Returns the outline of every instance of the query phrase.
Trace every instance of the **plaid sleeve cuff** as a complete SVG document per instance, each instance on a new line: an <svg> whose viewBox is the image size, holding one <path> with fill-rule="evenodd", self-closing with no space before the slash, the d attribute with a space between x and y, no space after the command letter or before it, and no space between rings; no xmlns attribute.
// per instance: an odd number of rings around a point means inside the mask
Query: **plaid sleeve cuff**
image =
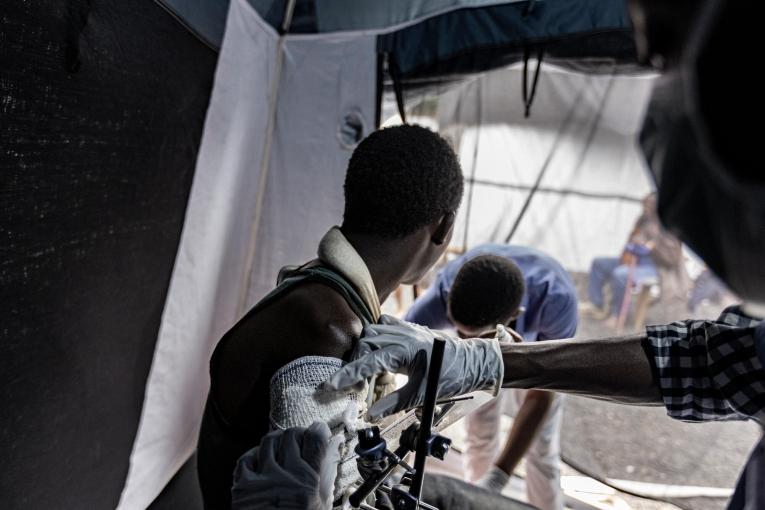
<svg viewBox="0 0 765 510"><path fill-rule="evenodd" d="M669 416L686 421L698 421L752 418L765 424L765 373L755 346L755 328L757 322L743 315L735 306L725 310L717 321L682 321L664 325L650 326L646 329L647 337L645 346Z"/></svg>

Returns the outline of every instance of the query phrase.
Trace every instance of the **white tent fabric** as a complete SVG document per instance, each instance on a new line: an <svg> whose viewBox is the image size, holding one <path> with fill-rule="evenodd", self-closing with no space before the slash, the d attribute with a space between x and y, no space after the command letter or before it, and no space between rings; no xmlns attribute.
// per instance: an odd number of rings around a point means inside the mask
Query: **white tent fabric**
<svg viewBox="0 0 765 510"><path fill-rule="evenodd" d="M573 73L545 66L541 74L530 118L524 120L521 93L521 69L515 68L488 73L443 95L439 101L439 129L457 143L466 179L473 179L475 184L466 183L466 196L459 214L453 243L461 247L465 241L465 227L468 220L467 247L486 242L504 242L548 157L548 167L529 208L511 242L535 247L553 255L569 270L586 271L593 256L617 254L641 209L639 200L651 190L651 182L635 142L652 84L652 77L590 76Z"/></svg>
<svg viewBox="0 0 765 510"><path fill-rule="evenodd" d="M344 35L288 37L281 72L265 194L258 229L253 228L269 109L267 91L275 69L278 36L244 0L232 2L182 236L147 389L141 423L132 454L130 471L119 509L146 508L194 450L208 385L208 360L215 343L245 310L272 288L278 269L287 263L298 263L312 258L319 240L328 228L340 221L342 210L342 181L351 149L340 144L337 128L343 113L353 111L363 122L366 136L374 123L375 70L374 36ZM251 242L252 233L257 231L257 242Z"/></svg>
<svg viewBox="0 0 765 510"><path fill-rule="evenodd" d="M285 66L280 87L267 190L255 247L254 260L247 298L247 306L252 305L273 288L278 269L286 264L302 263L315 256L319 240L332 225L339 224L342 218L343 200L342 188L347 164L353 148L342 145L339 131L346 115L352 115L362 123L364 137L374 129L375 111L376 64L374 59L375 39L373 35L330 34L315 36L290 36L286 46Z"/></svg>

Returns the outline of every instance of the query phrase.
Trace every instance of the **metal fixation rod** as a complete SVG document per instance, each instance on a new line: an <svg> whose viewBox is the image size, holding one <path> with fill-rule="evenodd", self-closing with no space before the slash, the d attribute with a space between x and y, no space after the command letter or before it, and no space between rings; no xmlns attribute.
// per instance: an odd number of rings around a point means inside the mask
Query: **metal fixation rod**
<svg viewBox="0 0 765 510"><path fill-rule="evenodd" d="M350 496L348 500L352 508L359 507L370 493L375 491L391 474L398 466L403 466L408 469L410 469L408 465L402 459L409 451L406 445L400 445L395 452L390 452L386 451L389 463L387 467L376 476L366 479L360 487Z"/></svg>
<svg viewBox="0 0 765 510"><path fill-rule="evenodd" d="M437 398L439 381L442 365L446 342L442 339L435 338L428 370L427 380L421 420L417 441L414 468L415 470L410 488L409 494L419 501L421 495L424 477L424 470L426 459L428 455L428 441L432 433L432 427Z"/></svg>

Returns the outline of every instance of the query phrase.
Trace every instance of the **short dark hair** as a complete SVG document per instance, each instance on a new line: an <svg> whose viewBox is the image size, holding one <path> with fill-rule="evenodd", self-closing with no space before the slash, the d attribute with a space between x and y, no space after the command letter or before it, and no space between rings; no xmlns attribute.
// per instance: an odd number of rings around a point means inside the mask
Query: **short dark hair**
<svg viewBox="0 0 765 510"><path fill-rule="evenodd" d="M448 303L451 318L462 325L477 328L494 326L519 309L525 290L524 276L519 267L509 259L494 255L481 255L471 259L462 266L457 274L449 292Z"/></svg>
<svg viewBox="0 0 765 510"><path fill-rule="evenodd" d="M429 129L415 125L401 125L378 130L370 135L359 144L351 156L345 179L345 205L343 227L351 231L367 233L389 238L402 238L456 210L460 203L463 190L463 176L457 156L446 140Z"/></svg>

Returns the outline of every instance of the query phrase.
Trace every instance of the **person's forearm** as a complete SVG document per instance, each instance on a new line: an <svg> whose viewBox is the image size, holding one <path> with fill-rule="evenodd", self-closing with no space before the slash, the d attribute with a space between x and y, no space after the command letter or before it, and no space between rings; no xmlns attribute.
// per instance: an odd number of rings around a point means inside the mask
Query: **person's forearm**
<svg viewBox="0 0 765 510"><path fill-rule="evenodd" d="M503 387L545 389L632 404L661 404L661 396L654 380L652 370L642 345L643 335L634 335L615 338L588 340L560 340L507 344L502 346L504 369Z"/></svg>
<svg viewBox="0 0 765 510"><path fill-rule="evenodd" d="M495 464L507 474L511 475L520 460L526 453L537 434L549 410L554 397L554 393L543 391L530 390L527 394L515 417L505 445Z"/></svg>

